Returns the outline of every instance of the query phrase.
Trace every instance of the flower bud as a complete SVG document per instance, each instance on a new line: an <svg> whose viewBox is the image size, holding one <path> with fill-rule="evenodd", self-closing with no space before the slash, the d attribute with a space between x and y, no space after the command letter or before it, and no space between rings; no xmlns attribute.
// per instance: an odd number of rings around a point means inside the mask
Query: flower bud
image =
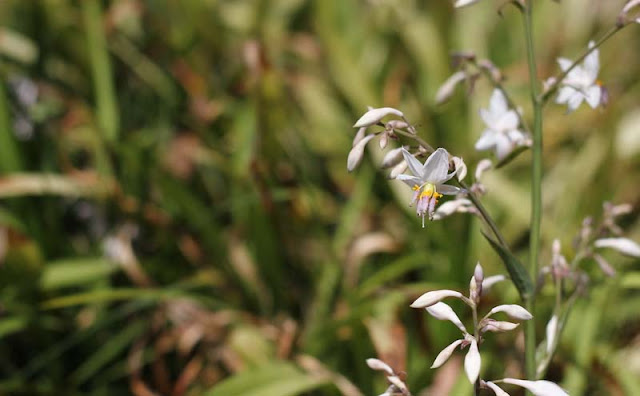
<svg viewBox="0 0 640 396"><path fill-rule="evenodd" d="M406 170L408 166L406 161L403 160L394 166L389 175L389 179L393 179L397 178L397 176L401 174Z"/></svg>
<svg viewBox="0 0 640 396"><path fill-rule="evenodd" d="M353 147L365 137L366 127L362 127L361 129L360 127L354 138L352 143L352 147Z"/></svg>
<svg viewBox="0 0 640 396"><path fill-rule="evenodd" d="M400 120L391 120L386 123L386 128L391 131L395 129L404 129L409 127L409 125L406 121Z"/></svg>
<svg viewBox="0 0 640 396"><path fill-rule="evenodd" d="M360 163L363 157L364 153L364 149L366 145L371 139L375 137L375 135L371 134L365 137L356 144L351 150L348 156L347 167L349 172L353 171Z"/></svg>
<svg viewBox="0 0 640 396"><path fill-rule="evenodd" d="M475 338L473 338L469 347L469 351L465 357L464 366L465 371L469 380L473 384L475 383L479 375L481 366L481 358L478 349L477 342Z"/></svg>
<svg viewBox="0 0 640 396"><path fill-rule="evenodd" d="M513 330L519 326L519 324L505 321L498 321L491 319L486 319L480 326L480 333L484 333L488 331L493 332L504 332Z"/></svg>
<svg viewBox="0 0 640 396"><path fill-rule="evenodd" d="M431 367L433 369L438 368L447 361L454 351L464 340L460 339L455 341L446 347L438 354Z"/></svg>
<svg viewBox="0 0 640 396"><path fill-rule="evenodd" d="M459 318L450 306L442 302L439 302L426 308L426 310L430 315L439 320L446 320L450 321L464 333L468 333L465 327L462 323Z"/></svg>
<svg viewBox="0 0 640 396"><path fill-rule="evenodd" d="M457 0L454 5L454 7L458 8L467 6L475 3L480 0Z"/></svg>
<svg viewBox="0 0 640 396"><path fill-rule="evenodd" d="M499 282L503 281L507 278L506 277L505 275L496 275L485 278L482 283L482 294L486 294L492 286Z"/></svg>
<svg viewBox="0 0 640 396"><path fill-rule="evenodd" d="M354 128L358 128L371 126L376 124L382 120L386 116L390 115L394 115L400 117L404 117L404 114L400 111L396 109L388 107L378 108L371 109L364 114L353 126Z"/></svg>
<svg viewBox="0 0 640 396"><path fill-rule="evenodd" d="M483 159L477 164L475 174L475 178L476 180L480 180L484 172L491 168L492 164L491 160L487 159Z"/></svg>
<svg viewBox="0 0 640 396"><path fill-rule="evenodd" d="M457 180L461 181L466 177L467 173L467 167L462 158L453 156L455 157L452 157L452 161L454 164Z"/></svg>
<svg viewBox="0 0 640 396"><path fill-rule="evenodd" d="M504 378L503 381L504 383L516 385L524 388L528 390L535 396L569 396L569 394L556 384L552 382L544 380L533 381L516 379L508 378Z"/></svg>
<svg viewBox="0 0 640 396"><path fill-rule="evenodd" d="M488 382L484 382L484 385L493 391L496 396L509 396L509 394L503 390L491 381L486 381Z"/></svg>
<svg viewBox="0 0 640 396"><path fill-rule="evenodd" d="M450 297L461 298L462 294L459 292L451 290L438 290L434 291L431 291L423 294L410 305L413 308L425 308L433 305L439 302L445 298Z"/></svg>
<svg viewBox="0 0 640 396"><path fill-rule="evenodd" d="M554 314L546 326L546 349L548 355L554 350L556 340L558 324L558 317Z"/></svg>
<svg viewBox="0 0 640 396"><path fill-rule="evenodd" d="M440 220L454 213L459 212L464 213L469 212L473 205L471 201L467 199L462 198L448 201L439 206L435 212L432 220Z"/></svg>
<svg viewBox="0 0 640 396"><path fill-rule="evenodd" d="M499 312L503 312L513 319L518 320L529 320L533 318L532 314L522 307L518 305L514 304L508 304L504 305L500 305L495 307L491 310L487 316L489 316Z"/></svg>
<svg viewBox="0 0 640 396"><path fill-rule="evenodd" d="M486 70L491 76L494 81L499 82L503 80L503 76L501 72L498 67L495 66L490 60L486 59L482 59L478 61L478 66L482 69Z"/></svg>
<svg viewBox="0 0 640 396"><path fill-rule="evenodd" d="M466 73L459 71L449 77L441 86L438 90L436 94L435 101L438 105L442 104L448 101L453 95L458 84L462 82L466 79Z"/></svg>
<svg viewBox="0 0 640 396"><path fill-rule="evenodd" d="M593 254L593 257L599 266L600 268L607 276L612 277L616 275L616 271L615 270L603 257L598 254Z"/></svg>
<svg viewBox="0 0 640 396"><path fill-rule="evenodd" d="M478 293L482 295L482 285L484 278L483 268L482 267L479 262L478 262L474 269L474 278L477 285Z"/></svg>
<svg viewBox="0 0 640 396"><path fill-rule="evenodd" d="M628 23L634 22L640 24L640 17L629 18L628 13L634 8L640 5L640 0L630 0L623 8L621 12L618 17L618 24L622 26Z"/></svg>
<svg viewBox="0 0 640 396"><path fill-rule="evenodd" d="M388 373L390 375L394 375L394 372L392 368L381 360L374 358L370 358L366 360L367 365L372 369L378 371L384 371Z"/></svg>
<svg viewBox="0 0 640 396"><path fill-rule="evenodd" d="M402 147L398 147L387 152L383 158L381 166L383 168L389 168L394 166L401 162L403 159L402 151Z"/></svg>
<svg viewBox="0 0 640 396"><path fill-rule="evenodd" d="M629 239L625 238L603 238L595 241L594 246L597 248L611 248L617 250L619 253L633 257L640 257L640 245L633 241Z"/></svg>
<svg viewBox="0 0 640 396"><path fill-rule="evenodd" d="M380 149L384 149L387 145L389 140L389 136L388 133L384 132L385 133L382 133L380 137L379 142Z"/></svg>

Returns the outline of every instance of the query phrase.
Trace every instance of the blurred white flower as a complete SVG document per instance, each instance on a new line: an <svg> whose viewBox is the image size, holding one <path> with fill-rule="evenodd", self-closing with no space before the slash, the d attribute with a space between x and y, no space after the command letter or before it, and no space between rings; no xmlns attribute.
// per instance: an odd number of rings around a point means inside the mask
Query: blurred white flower
<svg viewBox="0 0 640 396"><path fill-rule="evenodd" d="M466 80L467 76L465 72L459 71L449 77L441 86L437 91L435 100L436 104L442 104L449 100L452 96L458 84Z"/></svg>
<svg viewBox="0 0 640 396"><path fill-rule="evenodd" d="M449 154L444 148L439 148L428 157L423 165L410 153L406 150L402 150L403 155L413 176L402 174L397 176L398 179L404 182L415 190L411 204L416 203L416 211L418 216L422 217L422 224L424 228L425 215L432 219L437 201L437 199L445 195L454 195L460 192L460 188L443 184L454 176L456 172L448 173L449 165Z"/></svg>
<svg viewBox="0 0 640 396"><path fill-rule="evenodd" d="M480 0L456 0L454 7L458 8L470 5L475 3L479 1Z"/></svg>
<svg viewBox="0 0 640 396"><path fill-rule="evenodd" d="M509 109L507 101L501 90L495 89L490 99L489 109L480 109L480 115L487 127L475 145L475 149L480 151L493 149L499 161L507 157L517 146L527 144L528 140L524 132L518 129L519 125L519 119L515 110Z"/></svg>
<svg viewBox="0 0 640 396"><path fill-rule="evenodd" d="M557 333L558 327L558 319L557 315L553 315L546 327L546 350L547 354L551 353L555 347Z"/></svg>
<svg viewBox="0 0 640 396"><path fill-rule="evenodd" d="M611 248L616 250L620 253L630 256L635 257L640 257L640 245L633 241L629 239L625 238L602 238L604 239L599 239L594 242L594 246L597 248Z"/></svg>
<svg viewBox="0 0 640 396"><path fill-rule="evenodd" d="M528 390L535 396L569 396L569 394L556 384L552 382L544 380L533 381L516 379L510 378L504 378L502 381L505 383L516 385L524 388Z"/></svg>
<svg viewBox="0 0 640 396"><path fill-rule="evenodd" d="M366 359L366 362L369 367L374 370L379 371L384 371L390 375L394 375L394 372L392 368L384 362L378 359L374 358L368 358L370 359Z"/></svg>
<svg viewBox="0 0 640 396"><path fill-rule="evenodd" d="M597 80L597 76L599 71L599 51L596 49L586 56L582 64L578 65L571 69L564 79L562 80L558 95L556 99L556 103L561 104L567 104L569 113L576 110L581 104L585 100L592 108L596 108L601 102L602 94L602 88ZM573 63L571 60L564 58L559 58L558 62L563 72L567 71ZM593 47L595 44L592 40L589 44L589 48Z"/></svg>

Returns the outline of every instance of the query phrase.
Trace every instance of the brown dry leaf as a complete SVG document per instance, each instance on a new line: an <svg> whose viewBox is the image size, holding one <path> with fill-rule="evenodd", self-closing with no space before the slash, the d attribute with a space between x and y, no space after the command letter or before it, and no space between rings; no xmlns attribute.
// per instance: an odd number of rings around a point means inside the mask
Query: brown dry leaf
<svg viewBox="0 0 640 396"><path fill-rule="evenodd" d="M388 234L383 232L372 232L356 238L348 250L346 259L345 280L346 284L350 287L356 286L358 280L360 267L367 256L378 253L392 253L398 250L399 246L395 239Z"/></svg>

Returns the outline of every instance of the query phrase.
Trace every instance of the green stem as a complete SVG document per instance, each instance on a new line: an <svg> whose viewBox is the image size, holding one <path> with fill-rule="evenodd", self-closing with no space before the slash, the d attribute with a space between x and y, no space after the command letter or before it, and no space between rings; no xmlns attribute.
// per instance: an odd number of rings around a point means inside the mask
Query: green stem
<svg viewBox="0 0 640 396"><path fill-rule="evenodd" d="M524 21L531 96L534 120L533 131L532 162L531 213L531 224L529 250L529 272L531 279L537 279L538 269L538 253L540 249L540 231L542 210L542 138L542 101L538 100L538 86L537 69L535 57L535 50L533 41L532 6L533 1L529 0L524 10ZM526 322L525 329L525 368L527 379L535 381L536 373L536 356L535 318ZM533 314L535 310L535 292L528 296L524 302L526 309Z"/></svg>

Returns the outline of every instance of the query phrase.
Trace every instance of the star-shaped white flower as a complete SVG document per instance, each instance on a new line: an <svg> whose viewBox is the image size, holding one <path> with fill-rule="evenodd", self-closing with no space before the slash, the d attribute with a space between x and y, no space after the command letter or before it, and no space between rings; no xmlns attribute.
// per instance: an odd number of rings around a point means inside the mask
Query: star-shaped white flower
<svg viewBox="0 0 640 396"><path fill-rule="evenodd" d="M402 153L409 168L413 176L404 174L398 175L397 179L401 180L411 187L415 191L413 197L411 204L416 203L416 211L418 216L422 217L422 222L423 228L425 215L428 214L431 219L435 210L435 206L442 195L454 195L460 192L461 188L443 184L454 176L456 172L448 173L449 165L449 153L443 148L438 148L435 152L431 154L423 165L410 153L406 149L402 149Z"/></svg>
<svg viewBox="0 0 640 396"><path fill-rule="evenodd" d="M585 101L593 108L596 108L600 104L602 96L602 88L598 82L597 77L599 70L599 52L596 48L585 58L582 64L574 67L561 82L562 85L556 99L556 103L561 104L567 104L569 113L575 110ZM574 63L570 60L565 58L559 58L558 62L562 70L565 71ZM595 45L592 40L589 44L589 49Z"/></svg>
<svg viewBox="0 0 640 396"><path fill-rule="evenodd" d="M507 101L501 90L495 89L490 99L489 109L480 109L480 115L487 127L475 145L475 149L479 151L493 149L499 161L507 157L517 146L526 144L527 138L525 133L518 129L519 123L519 119L515 110L509 109Z"/></svg>

